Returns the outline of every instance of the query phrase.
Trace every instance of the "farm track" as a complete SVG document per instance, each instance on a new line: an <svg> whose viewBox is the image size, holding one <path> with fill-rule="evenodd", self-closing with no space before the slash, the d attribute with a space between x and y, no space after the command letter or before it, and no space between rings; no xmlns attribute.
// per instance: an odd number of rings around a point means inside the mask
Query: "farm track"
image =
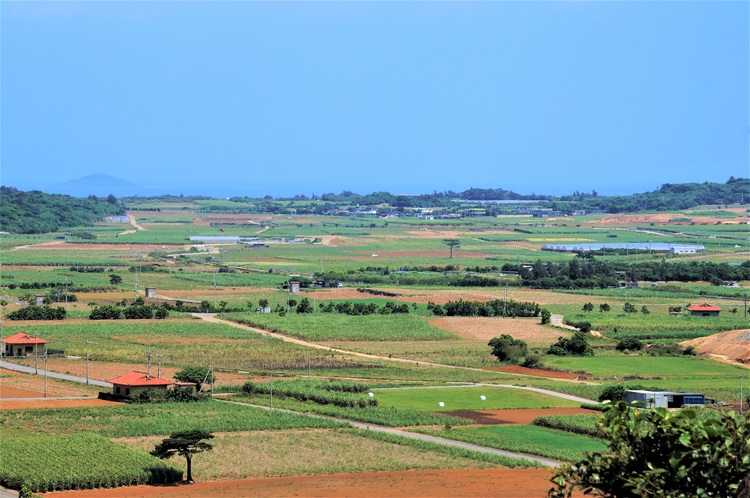
<svg viewBox="0 0 750 498"><path fill-rule="evenodd" d="M375 355L342 349L294 338L284 335L252 327L216 317L214 314L206 313L192 313L193 316L200 318L211 323L219 323L246 330L262 335L275 338L290 343L306 347L375 360L427 366L443 368L448 368L481 372L488 372L484 369L444 364L399 358L382 356ZM570 379L551 379L546 377L518 374L513 374L531 378L535 378L565 382L580 382ZM545 391L546 394L554 395L560 397L568 396L552 391ZM593 401L582 398L576 398L581 402L589 403ZM533 390L533 388L527 388Z"/></svg>
<svg viewBox="0 0 750 498"><path fill-rule="evenodd" d="M559 467L561 462L555 460L522 453L512 452L439 437L410 432L405 430L387 427L368 423L364 423L340 418L330 417L322 415L307 413L308 416L319 418L344 421L361 430L369 430L417 440L425 441L448 446L452 446L474 451L493 454L530 461L549 467ZM223 402L271 410L269 407L260 405L241 403L223 400ZM288 413L299 413L294 411L282 409L274 408L276 410Z"/></svg>

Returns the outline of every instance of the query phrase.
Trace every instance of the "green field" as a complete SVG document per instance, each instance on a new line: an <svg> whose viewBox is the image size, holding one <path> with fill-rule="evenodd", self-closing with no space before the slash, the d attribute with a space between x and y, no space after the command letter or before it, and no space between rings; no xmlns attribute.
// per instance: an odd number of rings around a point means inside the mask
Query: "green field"
<svg viewBox="0 0 750 498"><path fill-rule="evenodd" d="M309 315L292 314L284 316L269 314L232 314L227 316L235 321L274 332L284 333L291 336L315 342L350 341L411 341L415 340L432 341L455 340L455 336L428 324L423 318L411 314L405 315L380 315L352 316L333 313L317 313Z"/></svg>
<svg viewBox="0 0 750 498"><path fill-rule="evenodd" d="M375 396L381 406L439 412L444 411L469 410L486 410L532 408L569 407L578 406L578 403L548 396L536 392L510 388L480 386L480 387L443 387L427 388L374 390ZM479 397L485 396L485 401ZM444 406L438 406L442 402Z"/></svg>
<svg viewBox="0 0 750 498"><path fill-rule="evenodd" d="M182 479L182 473L169 464L142 451L137 451L94 434L79 434L75 435L36 436L19 438L0 438L0 485L19 490L24 483L32 492L42 492L75 489L105 488L141 484L157 484L172 483Z"/></svg>
<svg viewBox="0 0 750 498"><path fill-rule="evenodd" d="M318 428L335 427L343 425L333 420L311 417L301 414L288 413L232 404L218 401L192 403L170 403L150 405L130 404L119 406L26 410L5 410L0 413L0 421L3 427L33 434L73 434L88 432L110 437L127 437L157 435L167 435L173 432L194 429L229 432L261 430L276 430L300 428Z"/></svg>
<svg viewBox="0 0 750 498"><path fill-rule="evenodd" d="M509 425L511 426L500 426L460 427L447 430L420 430L420 432L428 434L509 451L531 454L566 461L573 461L581 458L584 452L597 451L604 451L607 447L605 443L587 436L534 426Z"/></svg>

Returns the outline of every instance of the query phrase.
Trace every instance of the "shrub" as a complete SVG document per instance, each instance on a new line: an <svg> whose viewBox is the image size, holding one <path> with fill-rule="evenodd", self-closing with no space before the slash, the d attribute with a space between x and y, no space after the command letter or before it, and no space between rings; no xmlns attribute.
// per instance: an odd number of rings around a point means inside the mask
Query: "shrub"
<svg viewBox="0 0 750 498"><path fill-rule="evenodd" d="M638 339L634 337L629 337L620 340L618 344L616 345L616 349L620 351L639 351L643 349L643 343Z"/></svg>
<svg viewBox="0 0 750 498"><path fill-rule="evenodd" d="M8 314L7 317L10 320L61 320L65 318L66 314L66 309L62 307L52 308L53 307L30 305L24 308L21 308Z"/></svg>
<svg viewBox="0 0 750 498"><path fill-rule="evenodd" d="M504 334L499 337L494 338L489 341L488 345L493 348L491 354L498 358L498 362L511 362L516 363L523 357L527 355L528 348L526 343L524 341L515 339L511 335Z"/></svg>
<svg viewBox="0 0 750 498"><path fill-rule="evenodd" d="M94 308L91 312L89 316L89 320L98 320L117 319L121 319L121 310L111 305L103 305Z"/></svg>
<svg viewBox="0 0 750 498"><path fill-rule="evenodd" d="M578 331L569 339L563 337L559 337L557 343L551 345L547 352L547 354L559 356L571 355L580 356L594 356L593 350L589 345L584 332Z"/></svg>

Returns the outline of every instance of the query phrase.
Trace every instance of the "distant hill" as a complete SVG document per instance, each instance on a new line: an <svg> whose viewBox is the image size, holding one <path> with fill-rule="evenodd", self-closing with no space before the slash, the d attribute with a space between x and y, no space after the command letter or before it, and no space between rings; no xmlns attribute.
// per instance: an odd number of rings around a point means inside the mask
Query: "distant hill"
<svg viewBox="0 0 750 498"><path fill-rule="evenodd" d="M86 197L93 195L100 197L105 197L111 194L117 197L123 197L139 195L144 193L146 189L143 187L126 180L103 174L97 173L54 185L44 189L50 193L63 194L78 197Z"/></svg>
<svg viewBox="0 0 750 498"><path fill-rule="evenodd" d="M55 232L67 228L86 226L91 226L94 222L104 220L105 216L123 213L123 209L114 196L101 199L92 198L80 199L66 195L48 194L38 191L23 192L11 187L0 187L0 231L26 234Z"/></svg>

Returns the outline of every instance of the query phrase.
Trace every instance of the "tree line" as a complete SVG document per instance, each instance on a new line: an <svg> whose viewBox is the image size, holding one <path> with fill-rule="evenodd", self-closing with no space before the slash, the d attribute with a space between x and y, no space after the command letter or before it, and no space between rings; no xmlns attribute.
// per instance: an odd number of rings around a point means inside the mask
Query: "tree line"
<svg viewBox="0 0 750 498"><path fill-rule="evenodd" d="M107 216L121 214L124 209L113 195L101 200L93 196L85 199L59 194L47 194L40 191L34 191L24 192L12 187L4 187L0 188L0 231L23 234L34 234L54 232L71 227L92 226L94 222L101 221Z"/></svg>

